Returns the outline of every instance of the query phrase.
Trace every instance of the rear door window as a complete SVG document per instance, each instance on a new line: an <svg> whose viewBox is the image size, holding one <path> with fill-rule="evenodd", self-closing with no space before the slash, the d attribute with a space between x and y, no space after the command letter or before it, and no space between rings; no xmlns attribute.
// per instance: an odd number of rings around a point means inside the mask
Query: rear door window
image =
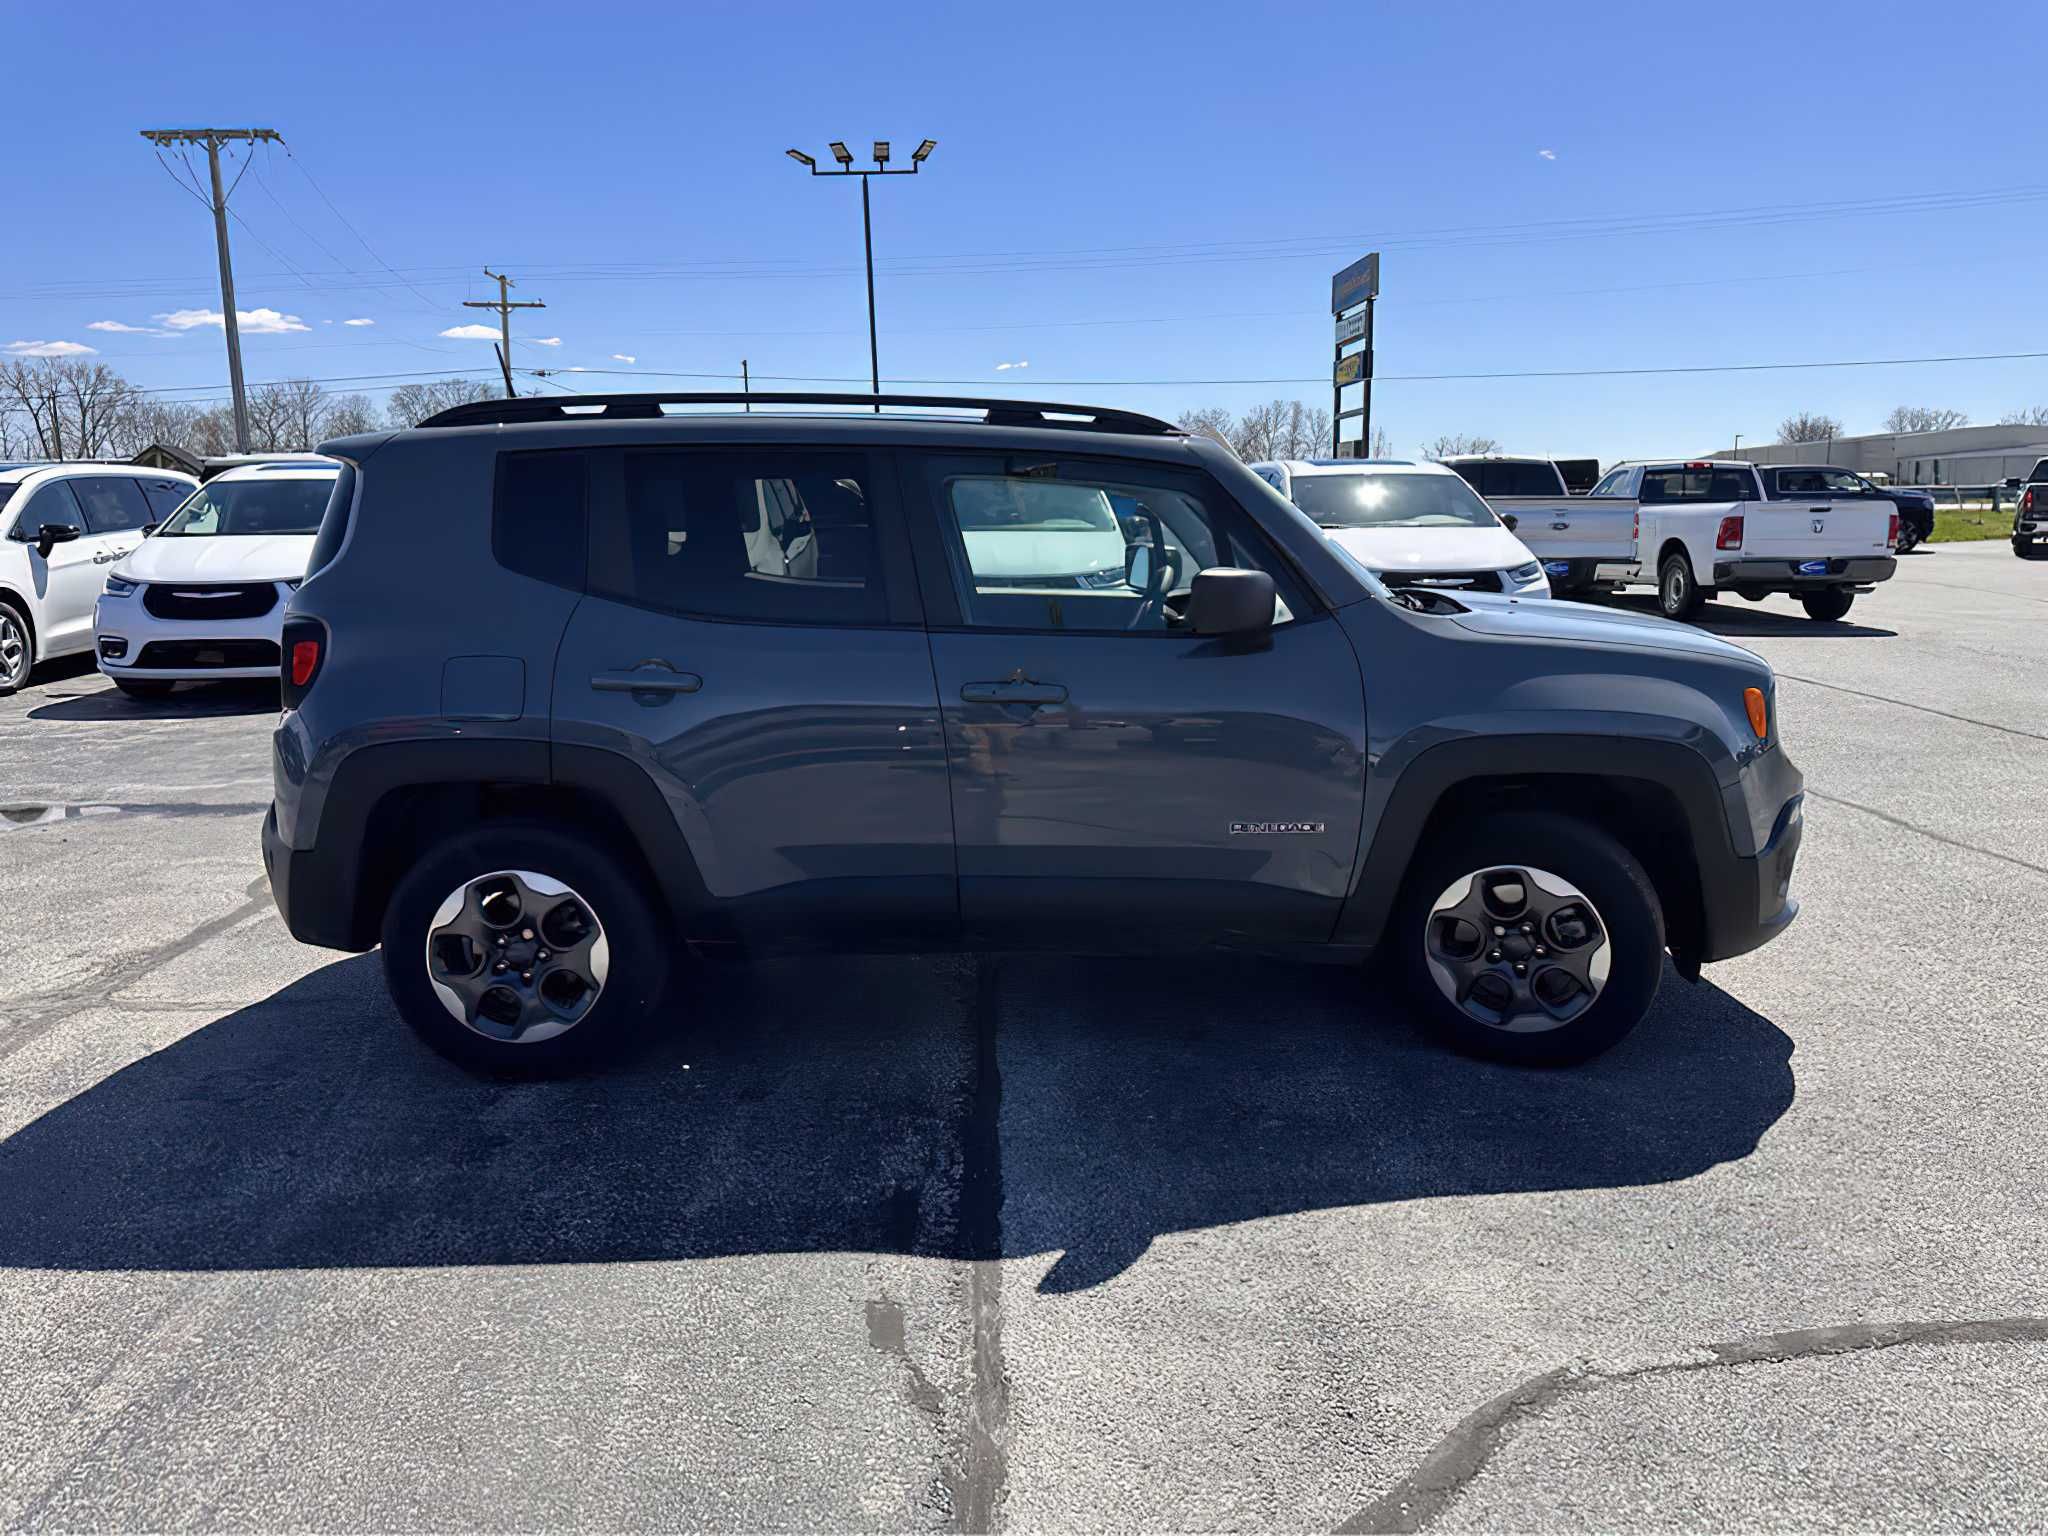
<svg viewBox="0 0 2048 1536"><path fill-rule="evenodd" d="M192 493L193 486L183 481L146 479L138 483L152 515L151 521L162 522Z"/></svg>
<svg viewBox="0 0 2048 1536"><path fill-rule="evenodd" d="M591 455L584 449L501 454L497 468L492 527L492 550L499 564L522 575L580 592L586 583L588 468Z"/></svg>
<svg viewBox="0 0 2048 1536"><path fill-rule="evenodd" d="M1611 471L1597 482L1588 495L1592 497L1624 498L1633 494L1633 485L1637 471L1632 467L1621 467Z"/></svg>
<svg viewBox="0 0 2048 1536"><path fill-rule="evenodd" d="M607 597L693 617L788 624L870 625L889 622L872 502L878 493L876 475L865 453L777 448L631 451L623 453L621 513L602 522L592 541L590 589Z"/></svg>
<svg viewBox="0 0 2048 1536"><path fill-rule="evenodd" d="M1559 478L1550 465L1537 463L1490 462L1452 466L1481 494L1488 497L1543 497L1563 494Z"/></svg>

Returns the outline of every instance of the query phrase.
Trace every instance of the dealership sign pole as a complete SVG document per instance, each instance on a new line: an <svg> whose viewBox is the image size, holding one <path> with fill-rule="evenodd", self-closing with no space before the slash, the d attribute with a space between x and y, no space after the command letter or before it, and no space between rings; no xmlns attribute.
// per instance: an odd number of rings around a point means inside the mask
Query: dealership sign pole
<svg viewBox="0 0 2048 1536"><path fill-rule="evenodd" d="M1363 458L1370 456L1371 430L1371 388L1373 373L1373 309L1379 289L1379 253L1371 253L1334 275L1332 282L1332 312L1335 319L1335 343L1333 369L1332 451L1335 456L1344 458L1343 421L1354 414L1362 420L1354 457ZM1347 412L1342 405L1343 389L1352 384L1362 385L1361 405ZM1363 342L1360 350L1347 354L1345 348L1356 342Z"/></svg>

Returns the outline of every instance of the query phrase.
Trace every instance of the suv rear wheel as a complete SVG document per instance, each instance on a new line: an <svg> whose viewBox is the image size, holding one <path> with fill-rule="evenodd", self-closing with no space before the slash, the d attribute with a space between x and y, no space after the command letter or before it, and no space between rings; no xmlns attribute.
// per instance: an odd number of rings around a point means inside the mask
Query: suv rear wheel
<svg viewBox="0 0 2048 1536"><path fill-rule="evenodd" d="M505 1073L546 1074L570 1069L620 1045L660 997L669 957L651 901L637 880L600 846L539 823L504 822L457 835L432 848L402 877L387 907L381 934L386 983L403 1017L434 1049L468 1066Z"/></svg>
<svg viewBox="0 0 2048 1536"><path fill-rule="evenodd" d="M26 682L34 663L34 645L29 626L23 615L10 602L0 601L0 694L12 693Z"/></svg>
<svg viewBox="0 0 2048 1536"><path fill-rule="evenodd" d="M1394 932L1412 995L1435 1032L1465 1053L1528 1065L1565 1065L1595 1056L1625 1037L1647 1013L1661 981L1665 943L1661 910L1648 874L1620 844L1592 824L1546 812L1489 815L1432 841L1411 872Z"/></svg>
<svg viewBox="0 0 2048 1536"><path fill-rule="evenodd" d="M1688 558L1683 552L1675 551L1664 559L1660 567L1658 592L1660 609L1665 617L1677 620L1689 620L1699 612L1704 600Z"/></svg>
<svg viewBox="0 0 2048 1536"><path fill-rule="evenodd" d="M1828 588L1818 591L1802 594L1800 600L1809 618L1821 622L1837 621L1843 618L1851 608L1855 593L1841 588Z"/></svg>

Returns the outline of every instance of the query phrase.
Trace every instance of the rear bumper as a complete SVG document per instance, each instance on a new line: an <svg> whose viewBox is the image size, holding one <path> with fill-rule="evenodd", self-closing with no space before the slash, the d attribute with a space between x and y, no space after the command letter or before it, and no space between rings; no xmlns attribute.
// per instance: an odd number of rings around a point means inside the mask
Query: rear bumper
<svg viewBox="0 0 2048 1536"><path fill-rule="evenodd" d="M1828 558L1825 562L1782 559L1742 559L1714 562L1714 585L1777 591L1796 591L1845 585L1866 586L1892 579L1897 567L1896 556L1856 558ZM1809 571L1803 567L1825 563L1825 570Z"/></svg>

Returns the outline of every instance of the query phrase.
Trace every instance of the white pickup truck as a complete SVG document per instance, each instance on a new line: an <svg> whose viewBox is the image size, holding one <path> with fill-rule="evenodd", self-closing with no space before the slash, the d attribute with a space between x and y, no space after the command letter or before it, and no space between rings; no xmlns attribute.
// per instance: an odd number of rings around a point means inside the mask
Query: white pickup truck
<svg viewBox="0 0 2048 1536"><path fill-rule="evenodd" d="M1601 568L1633 566L1637 558L1633 510L1571 493L1559 464L1546 458L1499 455L1459 455L1441 461L1467 481L1541 562L1555 596L1570 597L1590 593L1599 581Z"/></svg>
<svg viewBox="0 0 2048 1536"><path fill-rule="evenodd" d="M1603 587L1656 585L1661 612L1675 620L1693 616L1704 601L1728 590L1754 602L1773 592L1797 595L1811 619L1837 621L1848 612L1856 594L1892 577L1897 566L1898 512L1890 502L1869 496L1769 495L1754 464L1743 461L1641 461L1613 466L1581 503L1631 517L1636 530L1634 559L1628 566L1602 564L1596 576Z"/></svg>

